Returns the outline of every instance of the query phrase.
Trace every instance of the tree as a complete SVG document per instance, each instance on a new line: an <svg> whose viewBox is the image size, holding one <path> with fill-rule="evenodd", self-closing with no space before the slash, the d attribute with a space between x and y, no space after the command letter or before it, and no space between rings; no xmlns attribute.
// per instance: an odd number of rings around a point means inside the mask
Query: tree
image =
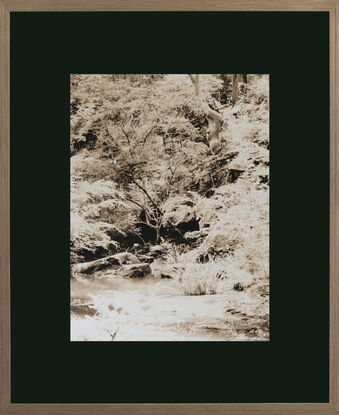
<svg viewBox="0 0 339 415"><path fill-rule="evenodd" d="M242 82L246 84L247 82L247 74L240 74L238 75L239 77L240 82Z"/></svg>
<svg viewBox="0 0 339 415"><path fill-rule="evenodd" d="M114 178L124 193L124 200L130 203L134 208L135 215L137 218L137 224L142 224L154 230L156 243L160 242L160 234L163 223L163 215L162 203L168 198L171 191L171 182L166 183L174 173L170 165L167 165L164 155L163 140L159 141L159 137L154 133L157 117L155 112L153 119L145 119L148 111L145 104L142 110L146 113L144 118L140 112L136 118L131 114L125 114L120 125L120 134L118 129L111 135L114 140L118 150L115 156ZM164 174L164 171L168 171L168 174Z"/></svg>
<svg viewBox="0 0 339 415"><path fill-rule="evenodd" d="M147 164L147 172L144 170L145 164L130 163L125 161L121 163L119 167L115 170L116 177L124 189L124 194L123 199L131 204L132 206L137 207L135 214L138 218L136 223L145 225L155 231L155 242L159 243L161 234L161 230L165 224L171 227L185 239L179 229L172 222L164 220L165 212L164 205L174 191L172 187L173 181L173 177L175 173L171 166L167 169L171 174L165 175L163 187L157 189L149 174L146 174L151 170Z"/></svg>
<svg viewBox="0 0 339 415"><path fill-rule="evenodd" d="M159 175L159 166L153 158L154 152L149 147L132 141L132 137L125 131L127 143L127 146L120 148L120 154L116 157L115 162L114 177L117 182L124 192L124 200L128 202L136 208L135 214L138 218L138 223L143 224L154 230L156 235L156 242L160 241L160 232L163 220L163 213L161 207L161 195L157 193L154 183Z"/></svg>
<svg viewBox="0 0 339 415"><path fill-rule="evenodd" d="M139 220L138 223L147 225L149 227L155 230L156 238L155 237L157 244L160 240L160 234L161 228L163 224L163 212L160 205L159 201L156 202L150 195L147 189L144 187L131 175L129 180L135 185L138 190L142 192L145 196L142 201L136 201L135 197L128 195L125 196L125 200L130 202L140 208L143 214L144 220Z"/></svg>
<svg viewBox="0 0 339 415"><path fill-rule="evenodd" d="M247 74L233 74L232 93L232 105L234 106L237 102L239 98L239 82L243 84L243 85L247 84ZM244 85L242 88L242 92L244 93L246 92L246 88Z"/></svg>
<svg viewBox="0 0 339 415"><path fill-rule="evenodd" d="M195 89L195 95L197 96L199 104L201 108L204 112L206 116L208 123L208 143L213 152L215 152L219 149L220 145L219 135L221 130L222 122L222 118L219 113L212 109L205 101L202 96L200 85L200 79L198 74L195 75L189 74L191 80Z"/></svg>
<svg viewBox="0 0 339 415"><path fill-rule="evenodd" d="M126 118L124 122L120 127L121 133L116 130L115 134L111 133L115 138L115 142L118 150L114 158L114 167L113 178L123 192L123 200L128 202L134 209L137 224L144 225L154 230L156 243L160 241L161 231L165 226L169 226L185 240L184 236L174 223L163 218L166 212L165 203L175 194L185 192L185 186L197 178L197 171L192 172L192 165L195 166L200 159L201 151L206 151L206 146L201 143L192 142L187 139L183 144L180 139L165 140L154 132L153 125L149 120L144 124L132 123Z"/></svg>

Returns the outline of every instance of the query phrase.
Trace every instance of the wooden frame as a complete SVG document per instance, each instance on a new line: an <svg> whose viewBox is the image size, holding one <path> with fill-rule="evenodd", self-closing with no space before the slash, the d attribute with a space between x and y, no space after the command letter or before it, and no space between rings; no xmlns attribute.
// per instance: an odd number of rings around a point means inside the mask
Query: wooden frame
<svg viewBox="0 0 339 415"><path fill-rule="evenodd" d="M0 414L96 414L187 414L191 413L240 414L308 414L327 415L339 413L339 198L339 164L335 162L339 155L339 105L339 82L338 59L339 31L338 27L339 3L335 0L282 0L276 1L254 0L216 0L204 1L187 0L183 2L176 0L169 1L165 0L140 1L136 0L99 0L84 2L80 0L0 0L1 49L0 84L0 180L0 278L0 339L1 349L0 384ZM277 11L330 11L330 17L330 168L330 348L330 402L323 404L264 404L89 404L10 404L10 274L9 183L9 40L10 11L138 11Z"/></svg>

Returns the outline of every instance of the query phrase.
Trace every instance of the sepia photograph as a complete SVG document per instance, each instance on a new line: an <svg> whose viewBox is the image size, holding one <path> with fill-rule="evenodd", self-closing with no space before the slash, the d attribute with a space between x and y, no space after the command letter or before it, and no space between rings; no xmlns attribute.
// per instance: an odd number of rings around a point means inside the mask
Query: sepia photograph
<svg viewBox="0 0 339 415"><path fill-rule="evenodd" d="M270 146L269 133L269 74L71 74L70 82L70 341L269 341L270 312L269 227Z"/></svg>

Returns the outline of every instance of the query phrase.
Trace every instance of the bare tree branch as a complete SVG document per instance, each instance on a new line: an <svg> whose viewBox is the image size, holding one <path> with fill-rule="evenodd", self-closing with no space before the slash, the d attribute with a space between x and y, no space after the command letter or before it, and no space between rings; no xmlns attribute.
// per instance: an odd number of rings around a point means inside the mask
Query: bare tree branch
<svg viewBox="0 0 339 415"><path fill-rule="evenodd" d="M154 229L155 229L158 227L156 226L151 223L138 220L137 223L146 225Z"/></svg>
<svg viewBox="0 0 339 415"><path fill-rule="evenodd" d="M121 129L124 134L126 137L127 141L129 145L131 144L130 141L129 137L125 130L124 131L124 127L121 126Z"/></svg>
<svg viewBox="0 0 339 415"><path fill-rule="evenodd" d="M154 201L145 188L142 186L132 177L131 180L147 197L151 203L157 210L161 211L157 204Z"/></svg>
<svg viewBox="0 0 339 415"><path fill-rule="evenodd" d="M143 140L143 146L144 146L146 141L148 137L154 129L155 127L155 125L153 125L151 129L149 131L145 136Z"/></svg>
<svg viewBox="0 0 339 415"><path fill-rule="evenodd" d="M193 84L195 83L195 82L194 78L192 74L188 74L188 75L190 78Z"/></svg>

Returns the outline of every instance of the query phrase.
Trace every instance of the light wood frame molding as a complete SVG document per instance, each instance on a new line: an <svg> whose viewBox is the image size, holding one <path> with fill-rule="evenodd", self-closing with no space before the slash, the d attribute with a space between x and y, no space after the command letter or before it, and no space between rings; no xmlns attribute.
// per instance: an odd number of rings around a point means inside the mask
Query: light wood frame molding
<svg viewBox="0 0 339 415"><path fill-rule="evenodd" d="M297 415L301 414L330 415L339 414L339 164L337 160L339 156L339 73L338 69L339 41L338 19L339 13L339 0L196 0L40 0L0 0L0 29L1 33L0 66L0 244L0 351L1 355L0 370L0 414L44 415L87 414L145 415L152 414L217 414L240 415L250 414L271 415ZM328 11L330 15L330 340L330 402L323 404L298 403L294 404L279 403L243 404L89 404L11 404L10 399L10 193L9 189L10 107L9 67L10 55L10 12L27 11L65 12L74 11Z"/></svg>

